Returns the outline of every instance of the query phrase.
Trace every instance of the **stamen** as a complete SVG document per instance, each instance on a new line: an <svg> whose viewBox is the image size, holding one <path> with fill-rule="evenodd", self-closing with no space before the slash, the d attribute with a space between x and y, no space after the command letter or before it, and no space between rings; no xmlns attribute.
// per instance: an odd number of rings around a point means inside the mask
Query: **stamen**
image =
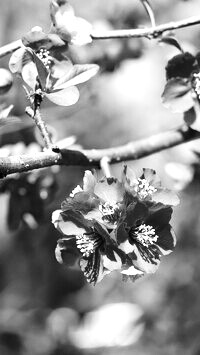
<svg viewBox="0 0 200 355"><path fill-rule="evenodd" d="M194 73L193 76L193 88L199 100L200 100L200 72L198 73Z"/></svg>
<svg viewBox="0 0 200 355"><path fill-rule="evenodd" d="M52 57L50 56L50 52L44 48L42 48L36 53L38 57L43 63L48 70L52 62Z"/></svg>
<svg viewBox="0 0 200 355"><path fill-rule="evenodd" d="M120 212L119 210L119 206L117 204L111 205L107 202L103 203L105 204L100 204L99 207L99 209L103 216L102 219L110 223L116 224L118 220Z"/></svg>
<svg viewBox="0 0 200 355"><path fill-rule="evenodd" d="M76 236L76 243L77 247L80 251L84 257L88 257L95 252L96 249L101 245L103 241L101 237L101 236L94 232L90 232L92 233L85 233L82 235Z"/></svg>
<svg viewBox="0 0 200 355"><path fill-rule="evenodd" d="M136 186L135 188L138 195L141 200L143 200L147 197L151 197L157 190L154 186L150 185L148 181L145 179L138 178L135 182Z"/></svg>
<svg viewBox="0 0 200 355"><path fill-rule="evenodd" d="M143 245L147 247L154 244L157 241L158 237L155 233L155 229L152 226L143 224L131 231L131 236L138 242Z"/></svg>

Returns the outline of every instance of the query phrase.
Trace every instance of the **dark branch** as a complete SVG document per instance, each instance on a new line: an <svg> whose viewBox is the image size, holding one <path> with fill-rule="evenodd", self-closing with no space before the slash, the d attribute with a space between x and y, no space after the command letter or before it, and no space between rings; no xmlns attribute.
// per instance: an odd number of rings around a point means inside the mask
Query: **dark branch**
<svg viewBox="0 0 200 355"><path fill-rule="evenodd" d="M107 157L110 163L115 163L139 159L180 144L185 143L200 138L200 133L193 130L184 125L177 129L157 134L150 137L126 144L122 146L105 149L77 150L62 149L59 154L49 150L36 154L33 156L27 155L3 157L0 157L0 177L4 177L13 173L19 173L41 168L48 167L55 165L80 166L95 167L100 168L100 163L103 157Z"/></svg>

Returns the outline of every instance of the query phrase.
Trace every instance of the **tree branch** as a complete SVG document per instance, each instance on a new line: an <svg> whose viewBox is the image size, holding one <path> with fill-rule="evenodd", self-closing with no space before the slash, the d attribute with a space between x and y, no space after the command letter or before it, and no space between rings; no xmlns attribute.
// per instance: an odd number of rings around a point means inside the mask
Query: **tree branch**
<svg viewBox="0 0 200 355"><path fill-rule="evenodd" d="M17 40L1 47L0 48L0 58L5 56L15 51L21 47L22 46L22 42L21 39L19 40Z"/></svg>
<svg viewBox="0 0 200 355"><path fill-rule="evenodd" d="M94 31L90 34L93 40L105 39L118 38L137 38L141 37L152 38L156 38L166 31L177 30L185 27L189 27L195 25L200 24L200 16L194 16L183 20L171 22L153 27L149 27L141 29L126 29L101 32ZM11 43L4 46L0 47L0 58L5 56L13 52L22 46L21 40L17 40Z"/></svg>
<svg viewBox="0 0 200 355"><path fill-rule="evenodd" d="M94 40L101 39L122 38L137 38L141 37L152 38L156 38L166 31L176 30L182 28L200 24L200 16L194 16L189 18L182 20L159 25L153 27L141 29L132 29L107 31L103 33L104 32L94 32L90 35Z"/></svg>
<svg viewBox="0 0 200 355"><path fill-rule="evenodd" d="M33 156L27 155L3 157L0 157L0 176L1 178L13 173L19 173L41 168L48 167L55 165L78 166L96 167L100 168L100 163L103 157L107 157L110 163L115 163L143 158L157 152L200 138L200 132L195 131L184 125L177 129L164 132L133 142L120 146L106 149L76 150L62 149L58 154L48 149L44 152L38 153Z"/></svg>

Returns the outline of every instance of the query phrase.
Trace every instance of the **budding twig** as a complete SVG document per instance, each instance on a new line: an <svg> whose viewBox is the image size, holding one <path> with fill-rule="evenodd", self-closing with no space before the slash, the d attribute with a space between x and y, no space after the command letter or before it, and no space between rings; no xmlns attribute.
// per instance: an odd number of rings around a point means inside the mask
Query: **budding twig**
<svg viewBox="0 0 200 355"><path fill-rule="evenodd" d="M39 108L36 109L35 114L34 111L30 108L32 107L27 107L26 109L26 113L33 119L38 128L39 129L44 141L45 147L45 148L49 149L52 147L52 143L49 132L48 131L46 124L42 118L40 112Z"/></svg>

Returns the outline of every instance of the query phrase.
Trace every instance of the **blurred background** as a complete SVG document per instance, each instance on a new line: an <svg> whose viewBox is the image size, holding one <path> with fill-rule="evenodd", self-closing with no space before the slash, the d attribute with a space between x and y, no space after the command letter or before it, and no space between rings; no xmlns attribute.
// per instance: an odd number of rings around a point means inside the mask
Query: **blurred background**
<svg viewBox="0 0 200 355"><path fill-rule="evenodd" d="M178 240L174 253L164 258L157 273L143 278L134 283L122 283L121 276L114 272L94 287L87 284L80 270L66 269L55 260L54 251L59 234L51 223L51 214L77 184L81 183L84 171L81 167L51 168L20 175L14 175L2 180L0 186L0 216L1 220L0 239L0 355L132 355L200 355L200 265L199 261L200 245L200 174L199 163L200 141L195 141L128 164L134 169L148 167L156 169L165 185L176 190L182 202L175 210L172 223ZM182 123L182 117L165 109L160 101L165 82L165 67L168 60L179 52L168 45L160 45L156 40L140 39L116 40L96 41L84 47L69 48L69 54L75 63L98 63L102 69L99 75L80 87L81 97L75 106L61 107L45 102L43 106L43 115L57 141L69 136L68 144L77 144L87 148L100 148L118 145L176 127ZM41 139L24 111L28 103L19 78L14 78L14 84L9 92L0 96L1 110L13 103L10 119L0 121L0 155L28 153L33 154L41 149ZM77 15L84 17L99 30L142 27L149 25L149 20L139 0L71 0ZM0 46L20 38L34 26L40 26L46 31L50 29L49 0L1 0L0 23ZM158 24L181 19L200 13L199 0L167 0L163 1L151 0ZM176 35L183 48L194 54L200 50L200 26L177 30ZM119 177L123 162L112 167L113 174ZM0 67L8 68L9 55L0 60Z"/></svg>

